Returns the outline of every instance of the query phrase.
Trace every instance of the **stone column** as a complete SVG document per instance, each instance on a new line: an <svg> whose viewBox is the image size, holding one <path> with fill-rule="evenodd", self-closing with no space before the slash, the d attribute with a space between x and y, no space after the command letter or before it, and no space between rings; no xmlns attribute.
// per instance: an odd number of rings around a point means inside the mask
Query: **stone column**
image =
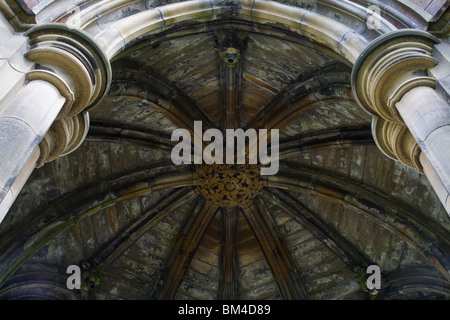
<svg viewBox="0 0 450 320"><path fill-rule="evenodd" d="M355 63L352 74L352 88L355 97L363 108L373 115L372 128L372 133L379 149L388 156L405 164L426 175L448 213L450 213L449 193L450 189L450 162L448 158L450 147L450 106L436 90L436 78L429 76L429 71L437 66L438 62L433 56L433 46L438 43L437 39L428 33L417 30L400 30L383 35L378 38L365 49Z"/></svg>
<svg viewBox="0 0 450 320"><path fill-rule="evenodd" d="M416 140L422 152L420 160L424 172L427 176L444 206L449 213L450 203L449 193L450 191L450 106L438 95L436 91L429 87L418 87L412 89L407 93L403 97L397 104L397 109L407 125L410 131Z"/></svg>
<svg viewBox="0 0 450 320"><path fill-rule="evenodd" d="M35 68L27 72L23 86L11 97L0 101L0 105L5 105L0 111L0 221L4 216L33 169L75 150L83 141L87 133L89 125L88 108L96 104L106 93L110 82L111 72L109 62L102 50L85 32L60 24L47 24L35 27L25 34L29 39L25 58L35 63Z"/></svg>

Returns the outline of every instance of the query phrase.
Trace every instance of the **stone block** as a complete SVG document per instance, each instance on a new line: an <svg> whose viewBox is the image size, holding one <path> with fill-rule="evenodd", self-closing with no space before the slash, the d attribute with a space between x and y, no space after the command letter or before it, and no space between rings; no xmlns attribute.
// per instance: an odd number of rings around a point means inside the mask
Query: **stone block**
<svg viewBox="0 0 450 320"><path fill-rule="evenodd" d="M47 82L39 80L35 80L26 85L16 96L6 108L1 115L2 117L19 119L30 127L34 131L36 135L43 136L47 131L55 120L65 101L65 98L61 96L58 90L54 86Z"/></svg>
<svg viewBox="0 0 450 320"><path fill-rule="evenodd" d="M161 31L164 26L164 20L160 11L158 10L147 10L134 15L128 18L125 18L116 22L112 26L120 31L121 37L125 38L125 43L128 43L142 36L156 32ZM110 37L113 33L109 33Z"/></svg>
<svg viewBox="0 0 450 320"><path fill-rule="evenodd" d="M11 206L14 200L14 198L11 191L6 193L3 189L0 189L0 223L2 222Z"/></svg>
<svg viewBox="0 0 450 320"><path fill-rule="evenodd" d="M117 54L123 50L126 44L125 39L122 35L120 30L114 27L110 27L95 36L96 43L102 48L106 55L110 60Z"/></svg>
<svg viewBox="0 0 450 320"><path fill-rule="evenodd" d="M213 13L212 8L211 2L207 0L199 0L195 1L191 1L181 2L165 6L159 7L160 13L164 20L164 27L166 28L171 26L177 23L182 22L187 20L191 21L202 22L210 21Z"/></svg>
<svg viewBox="0 0 450 320"><path fill-rule="evenodd" d="M345 26L331 19L317 14L313 13L306 15L302 22L302 34L315 41L325 45L330 48L339 53L339 43L343 38L345 34L351 30Z"/></svg>
<svg viewBox="0 0 450 320"><path fill-rule="evenodd" d="M16 36L9 34L9 31L5 31L0 28L0 59L9 59L18 49L26 44L27 40L27 38L23 36Z"/></svg>
<svg viewBox="0 0 450 320"><path fill-rule="evenodd" d="M0 174L0 188L8 190L12 185L40 142L41 137L36 135L32 129L25 123L19 119L13 118L0 117L0 161L1 165Z"/></svg>
<svg viewBox="0 0 450 320"><path fill-rule="evenodd" d="M438 65L434 68L430 70L430 74L439 80L450 76L450 43L446 42L447 41L443 41L433 47L433 57L439 61Z"/></svg>
<svg viewBox="0 0 450 320"><path fill-rule="evenodd" d="M1 73L0 82L0 115L7 105L13 98L19 90L23 87L25 80L25 74L17 71L9 64L8 60L4 59L0 59L0 75Z"/></svg>
<svg viewBox="0 0 450 320"><path fill-rule="evenodd" d="M250 21L253 19L251 18L254 0L235 0L233 1L211 1L212 6L212 10L213 16L212 20L217 20L229 18L234 18L238 17L244 19L242 20Z"/></svg>
<svg viewBox="0 0 450 320"><path fill-rule="evenodd" d="M449 196L450 198L449 191L445 187L442 181L438 176L434 168L430 162L427 158L423 152L420 157L421 163L423 167L424 172L428 180L432 186L436 194L440 200L449 215L450 213L450 207Z"/></svg>
<svg viewBox="0 0 450 320"><path fill-rule="evenodd" d="M400 102L396 104L396 106L402 117L405 123L409 128L416 140L420 143L426 140L429 135L436 129L445 125L450 125L450 106L442 100L435 90L429 87L419 87L411 90L405 94Z"/></svg>
<svg viewBox="0 0 450 320"><path fill-rule="evenodd" d="M450 124L440 127L435 130L428 136L424 142L420 143L421 148L439 178L440 182L445 189L447 193L450 193L450 163L449 159L450 141Z"/></svg>
<svg viewBox="0 0 450 320"><path fill-rule="evenodd" d="M264 24L271 24L275 25L279 24L285 28L291 30L295 32L299 32L302 26L301 22L309 12L301 8L286 6L280 3L273 1L255 0L252 11L252 18L254 22Z"/></svg>
<svg viewBox="0 0 450 320"><path fill-rule="evenodd" d="M338 45L339 51L343 57L345 57L346 61L351 62L349 63L354 64L360 55L367 46L368 44L364 37L357 33L352 31L346 33Z"/></svg>

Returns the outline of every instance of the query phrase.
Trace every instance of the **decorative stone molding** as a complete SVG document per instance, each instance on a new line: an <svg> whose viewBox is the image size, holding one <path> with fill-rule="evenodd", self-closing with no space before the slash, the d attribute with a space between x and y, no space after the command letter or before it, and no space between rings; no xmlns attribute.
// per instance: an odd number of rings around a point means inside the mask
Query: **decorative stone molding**
<svg viewBox="0 0 450 320"><path fill-rule="evenodd" d="M239 0L227 2L202 0L195 0L168 4L160 7L156 10L147 10L115 21L98 30L94 28L89 30L111 59L118 57L129 44L145 37L180 26L197 23L203 24L224 19L231 19L266 26L273 26L296 33L300 36L311 39L315 44L332 50L349 64L353 64L368 42L363 36L345 25L328 17L298 7L286 5L275 1L255 0ZM91 24L96 20L89 20L87 16L82 18L83 10L71 20L81 20L80 24L84 29L87 24ZM89 12L96 17L98 12Z"/></svg>
<svg viewBox="0 0 450 320"><path fill-rule="evenodd" d="M396 106L403 96L413 88L422 87L428 87L435 88L436 80L428 75L428 70L437 66L437 60L433 58L432 53L433 47L438 41L435 37L426 32L418 30L400 30L383 35L371 43L362 53L354 65L352 75L352 88L355 98L364 109L374 116L372 128L373 135L379 148L388 156L416 169L417 171L422 172L422 168L419 158L421 151L415 139L411 134Z"/></svg>
<svg viewBox="0 0 450 320"><path fill-rule="evenodd" d="M410 167L414 168L423 174L423 169L420 160L421 149L406 125L388 121L382 118L374 117L372 123L372 135L378 147L387 155L391 158L398 160Z"/></svg>
<svg viewBox="0 0 450 320"><path fill-rule="evenodd" d="M29 48L24 57L36 63L36 68L27 74L27 81L42 80L54 85L66 100L58 115L56 120L45 136L40 144L41 154L37 164L38 167L61 156L69 153L76 149L84 139L87 133L89 125L89 118L87 110L101 100L108 90L111 79L111 68L108 59L103 51L89 35L82 31L60 24L44 24L35 27L24 34L29 37Z"/></svg>
<svg viewBox="0 0 450 320"><path fill-rule="evenodd" d="M435 78L428 77L427 70L436 66L437 62L432 56L433 45L438 42L431 34L417 30L400 30L382 36L370 44L361 54L354 66L352 76L354 93L359 102L367 111L376 116L380 116L388 121L402 123L404 122L396 110L395 105L405 93L414 87L423 86L435 87Z"/></svg>
<svg viewBox="0 0 450 320"><path fill-rule="evenodd" d="M221 207L233 207L237 206L243 208L247 208L251 206L256 195L258 195L262 189L262 182L260 179L260 170L259 165L225 164L213 164L211 165L197 165L196 169L198 181L197 192L205 197L211 205Z"/></svg>
<svg viewBox="0 0 450 320"><path fill-rule="evenodd" d="M42 166L47 162L50 162L75 150L79 147L84 140L89 130L89 114L85 112L72 117L65 117L55 121L42 140L39 146L41 153L36 165L38 168Z"/></svg>

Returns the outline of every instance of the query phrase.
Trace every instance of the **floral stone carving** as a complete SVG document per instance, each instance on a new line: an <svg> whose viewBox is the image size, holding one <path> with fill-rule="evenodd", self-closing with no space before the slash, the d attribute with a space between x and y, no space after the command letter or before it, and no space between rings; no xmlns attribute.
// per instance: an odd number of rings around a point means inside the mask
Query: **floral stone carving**
<svg viewBox="0 0 450 320"><path fill-rule="evenodd" d="M260 169L259 165L243 164L218 164L206 165L196 165L198 181L197 192L204 196L211 205L222 207L232 207L237 206L242 208L246 208L252 205L255 196L259 194L262 188L262 182L260 179Z"/></svg>

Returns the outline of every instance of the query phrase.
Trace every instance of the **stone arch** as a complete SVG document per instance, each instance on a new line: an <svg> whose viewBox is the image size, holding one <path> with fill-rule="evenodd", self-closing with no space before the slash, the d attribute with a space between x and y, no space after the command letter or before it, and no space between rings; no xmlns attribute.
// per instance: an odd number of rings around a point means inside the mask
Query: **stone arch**
<svg viewBox="0 0 450 320"><path fill-rule="evenodd" d="M397 28L380 16L381 28L371 33L363 23L367 18L367 12L363 6L356 4L343 4L338 1L325 1L324 6L338 7L347 20L347 25L321 14L321 10L316 7L317 12L272 1L262 1L258 0L225 2L220 1L194 0L181 3L174 3L136 13L103 25L98 25L102 18L126 5L130 1L104 1L80 11L66 19L66 24L85 29L91 34L107 53L108 57L112 58L125 48L130 45L149 35L156 35L186 24L202 24L219 20L227 20L244 21L259 25L267 25L298 34L333 50L343 57L348 63L353 64L362 51L372 39L381 33L386 33Z"/></svg>
<svg viewBox="0 0 450 320"><path fill-rule="evenodd" d="M89 2L80 0L79 9L61 11L56 19L47 20L43 10L36 27L24 35L32 35L39 31L52 40L47 52L51 52L55 48L61 49L82 67L90 66L85 70L88 75L99 74L98 78L86 77L86 83L112 84L107 78L111 62L115 72L120 72L129 66L127 58L136 58L133 53L142 46L150 46L169 40L178 40L185 36L210 35L221 27L250 32L261 37L269 37L291 41L337 59L336 65L346 64L345 70L334 70L340 73L349 71L349 67L358 70L364 62L360 60L377 54L376 50L371 51L371 44L378 44L377 39L388 39L380 35L395 33L400 34L396 29L412 26L402 18L394 19L380 19L381 27L376 30L369 29L366 24L368 14L363 5L383 3L375 0L364 1L354 0L345 2L337 0L312 1L293 1L232 0L228 1L198 0L169 4L154 8L149 1L126 1L122 0ZM447 228L440 229L437 220L430 225L420 211L409 211L396 203L395 196L381 197L375 189L365 190L365 182L334 179L332 175L321 172L294 174L288 167L274 180L266 180L266 186L293 191L304 190L313 196L327 201L327 205L348 207L368 220L373 219L380 225L386 224L390 231L404 240L428 259L447 284L449 277ZM195 196L191 189L196 183L193 172L185 169L181 172L158 176L156 181L141 181L141 173L136 171L125 181L108 180L99 182L101 193L89 194L80 202L67 196L75 213L65 207L63 201L44 206L44 210L35 217L16 228L2 242L1 255L6 257L0 266L7 271L0 277L0 285L13 275L19 266L45 242L70 226L75 225L80 217L91 217L107 206L157 190L184 187L179 193L174 191L174 195ZM136 65L136 74L142 71L142 77L131 83L128 78L113 77L112 89L96 90L102 93L108 91L113 99L117 97L139 99L154 93L154 100L164 100L164 105L182 114L180 123L185 123L200 115L202 110L195 114L195 106L177 96L173 104L181 104L178 109L172 108L171 95L164 95L142 81L150 73ZM314 133L305 140L292 142L302 135L294 137L285 144L284 154L292 156L304 145L311 148L317 148L324 144L342 147L342 144L372 143L369 126L359 128L355 126ZM94 123L96 136L92 136L91 140L111 138L159 148L165 151L172 149L167 137L124 126L119 123L100 123ZM32 83L37 79L45 87L53 85L63 95L63 85L59 85L59 75L66 82L74 81L62 67L46 58L42 69L38 64L36 69L28 72L28 80ZM120 255L126 245L120 246L121 250L115 250L115 244L128 244L128 230L136 231L131 238L144 232L149 226L147 219L154 213L149 211L135 225L127 226L127 231L113 239L101 257L108 262ZM265 211L253 209L245 213L254 220L259 220L264 223L253 224L248 221L244 225L253 230L262 226L266 231L258 234L261 239L267 238L271 244L280 244L275 248L282 248L286 245L276 237L281 233L269 229L274 225L260 218ZM361 104L360 99L353 99L347 77L331 83L328 100L352 101L345 106ZM81 40L94 43L102 59L96 59L87 54L81 55L72 49L73 37L78 34ZM365 258L345 244L336 233L334 237L349 251L337 251L337 255L346 261L353 257L351 265L362 264ZM411 48L430 59L432 46L425 47L419 42ZM324 98L319 85L318 90L305 97L305 103ZM79 111L85 113L96 104L80 103L80 99L75 98L80 105ZM278 118L268 115L267 119L278 121L280 116L288 122L292 115L280 113ZM237 221L232 222L230 217L228 231L238 232ZM237 268L228 268L224 274L228 276L237 274ZM237 212L221 210L220 219L231 213L236 218ZM108 184L117 187L116 193L103 190ZM98 73L100 62L105 62L105 73ZM148 85L147 91L137 93L143 83ZM322 229L313 225L311 229L317 233L323 233ZM126 91L120 89L121 81L127 84ZM409 86L397 90L404 95ZM190 241L188 237L180 242L182 246ZM441 292L444 296L449 293L446 286ZM385 15L389 6L382 8L381 13ZM294 110L292 117L298 117L299 110ZM280 261L285 263L290 260L288 255ZM312 70L322 75L325 69ZM97 100L97 95L89 96L92 101ZM64 30L64 36L54 30ZM35 41L33 36L29 36L31 44ZM57 109L65 101L58 101ZM266 254L270 247L262 247ZM237 253L233 253L227 256L233 258ZM286 107L282 100L279 107ZM404 139L399 143L407 146ZM277 258L268 257L275 263ZM31 144L39 151L41 147ZM286 92L296 87L289 86ZM325 84L335 78L326 79ZM121 136L110 133L121 132ZM212 212L204 211L205 216ZM429 89L426 93L433 96ZM370 74L370 62L367 68ZM222 86L226 82L217 82ZM405 130L412 129L404 125Z"/></svg>
<svg viewBox="0 0 450 320"><path fill-rule="evenodd" d="M424 32L398 32L397 27L411 27L401 14L389 21L382 16L382 11L377 0L368 3L378 9L376 13L366 9L358 2L343 2L332 0L322 1L322 4L306 2L297 6L273 1L251 0L238 0L229 2L206 0L194 0L155 7L148 1L104 1L68 12L60 12L59 18L52 20L86 30L104 52L107 58L112 61L128 48L142 41L170 33L180 36L188 34L205 32L206 25L218 21L246 22L250 24L253 32L261 32L260 27L269 27L282 33L288 32L305 39L335 53L348 65L354 68L354 74L361 73L362 61L379 59L373 53L390 42L389 47L408 47L408 51L399 55L409 56L408 60L417 59L413 70L402 68L402 62L394 62L399 67L386 68L376 71L389 79L393 77L394 97L389 98L389 106L396 119L393 123L391 117L380 111L373 115L373 134L379 147L389 156L427 175L445 207L449 212L449 178L446 169L445 160L441 159L431 145L436 144L449 143L433 135L431 141L421 141L421 133L415 132L415 120L411 121L409 112L404 111L401 117L395 106L398 102L401 109L401 98L409 92L422 93L422 87L435 87L436 81L428 77L426 82L415 81L416 75L424 65L425 73L436 66L431 52L433 45L438 43L437 39L427 34L428 43L426 48L421 44ZM382 93L383 85L375 84L374 96L366 102L357 95L356 99L362 107L371 112L388 95ZM428 91L435 104L446 104L440 96ZM364 82L352 82L353 93L364 87ZM427 134L435 130L448 130L443 126L423 129ZM377 66L367 61L369 75L374 73L370 69ZM377 23L377 28L370 27L369 22L373 17ZM420 53L413 59L414 51L426 50L426 54ZM422 20L415 14L410 15L417 23ZM404 77L412 78L406 84L401 82ZM411 40L402 40L402 34L410 36ZM388 16L386 5L383 9L384 16ZM414 25L419 29L424 29L423 24ZM331 18L329 12L335 12Z"/></svg>

